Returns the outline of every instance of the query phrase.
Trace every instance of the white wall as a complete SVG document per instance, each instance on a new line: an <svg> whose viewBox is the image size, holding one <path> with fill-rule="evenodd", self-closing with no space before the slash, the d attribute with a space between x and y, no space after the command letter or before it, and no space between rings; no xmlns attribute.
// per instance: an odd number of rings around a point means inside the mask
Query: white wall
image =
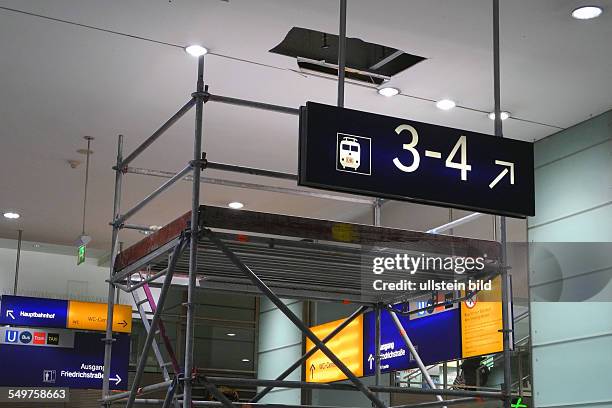
<svg viewBox="0 0 612 408"><path fill-rule="evenodd" d="M449 208L430 206L391 200L385 200L381 209L381 225L388 227L419 231L426 231L450 222ZM452 235L478 239L493 240L493 217L489 215L484 215L453 229ZM521 219L507 218L507 242L526 242L527 236L526 227L526 220ZM371 212L354 219L353 222L368 224L372 224L373 216ZM473 213L455 209L452 212L452 219L456 220ZM451 235L451 231L446 231L442 233Z"/></svg>
<svg viewBox="0 0 612 408"><path fill-rule="evenodd" d="M18 284L18 295L81 300L103 302L107 301L108 284L104 281L108 278L109 268L98 266L98 259L90 258L84 263L78 266L76 264L76 248L54 246L43 244L36 250L31 242L24 242L22 246ZM16 252L16 242L11 240L2 240L0 250L0 294L12 294L15 274ZM45 252L46 248L54 253Z"/></svg>

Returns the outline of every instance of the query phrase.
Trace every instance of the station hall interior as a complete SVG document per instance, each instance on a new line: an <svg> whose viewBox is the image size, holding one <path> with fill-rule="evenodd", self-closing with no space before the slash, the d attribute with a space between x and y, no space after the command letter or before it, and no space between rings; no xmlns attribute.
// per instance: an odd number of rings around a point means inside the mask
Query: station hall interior
<svg viewBox="0 0 612 408"><path fill-rule="evenodd" d="M126 0L0 0L0 319L0 407L140 407L366 408L461 407L547 408L612 407L612 102L612 0Z"/></svg>

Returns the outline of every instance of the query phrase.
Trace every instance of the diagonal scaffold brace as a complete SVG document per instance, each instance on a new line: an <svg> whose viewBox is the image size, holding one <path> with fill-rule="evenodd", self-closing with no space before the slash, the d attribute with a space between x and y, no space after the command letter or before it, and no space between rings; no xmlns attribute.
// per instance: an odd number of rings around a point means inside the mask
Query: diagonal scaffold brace
<svg viewBox="0 0 612 408"><path fill-rule="evenodd" d="M385 404L356 376L351 371L296 315L288 307L243 261L216 236L214 232L208 228L204 228L203 232L211 242L221 250L235 266L239 268L268 299L309 339L317 346L356 387L360 391L373 403L376 408L387 408Z"/></svg>
<svg viewBox="0 0 612 408"><path fill-rule="evenodd" d="M352 322L352 321L365 312L368 308L368 306L362 306L349 316L330 333L320 341L326 343L333 338ZM317 352L319 349L316 345L306 353L298 360L279 375L275 380L280 381L284 380L287 376L297 369L309 358ZM267 386L250 400L250 403L256 403L260 400L275 387L271 386Z"/></svg>
<svg viewBox="0 0 612 408"><path fill-rule="evenodd" d="M161 289L156 310L150 324L150 329L148 333L139 359L137 369L132 384L126 404L126 408L131 408L134 404L138 391L146 363L147 358L157 329L159 324L164 307L167 294L171 285L176 264L187 243L191 242L192 238L188 239L185 233L175 248Z"/></svg>

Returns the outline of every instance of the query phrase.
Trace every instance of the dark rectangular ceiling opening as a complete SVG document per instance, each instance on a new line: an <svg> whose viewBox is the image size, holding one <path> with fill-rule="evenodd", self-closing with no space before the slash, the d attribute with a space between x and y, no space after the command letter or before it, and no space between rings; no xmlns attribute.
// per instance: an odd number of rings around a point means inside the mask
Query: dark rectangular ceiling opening
<svg viewBox="0 0 612 408"><path fill-rule="evenodd" d="M347 38L346 61L346 78L371 83L379 84L401 72L424 60L424 57L409 54L392 47L366 42L358 38ZM293 27L287 34L281 43L274 47L270 52L295 58L301 70L307 70L329 75L337 75L338 46L339 42L338 35L297 27Z"/></svg>

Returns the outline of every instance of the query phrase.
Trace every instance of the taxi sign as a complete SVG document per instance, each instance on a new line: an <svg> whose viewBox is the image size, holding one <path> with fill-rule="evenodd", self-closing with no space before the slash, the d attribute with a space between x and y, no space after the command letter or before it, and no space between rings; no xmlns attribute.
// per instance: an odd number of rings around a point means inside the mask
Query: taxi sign
<svg viewBox="0 0 612 408"><path fill-rule="evenodd" d="M325 344L357 377L362 377L364 368L363 361L363 314L356 318L335 336ZM321 383L325 383L348 379L340 370L322 351L318 350L314 355L307 359L305 364L306 370L305 374L306 382ZM310 328L319 339L323 339L345 320L341 319ZM307 338L306 351L310 350L314 347L314 343Z"/></svg>
<svg viewBox="0 0 612 408"><path fill-rule="evenodd" d="M69 301L67 328L89 330L102 331L106 330L107 312L107 304L100 303L73 301ZM132 326L132 309L130 305L114 305L113 314L113 320L112 331L117 332L130 333Z"/></svg>

